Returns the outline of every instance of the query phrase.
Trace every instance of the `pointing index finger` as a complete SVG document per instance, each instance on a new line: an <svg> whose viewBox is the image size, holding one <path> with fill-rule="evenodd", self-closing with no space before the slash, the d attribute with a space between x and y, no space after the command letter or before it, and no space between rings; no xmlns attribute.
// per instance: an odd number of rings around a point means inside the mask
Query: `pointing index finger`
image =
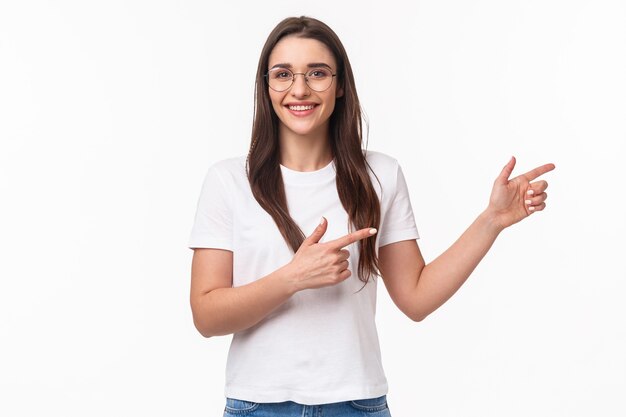
<svg viewBox="0 0 626 417"><path fill-rule="evenodd" d="M542 175L546 173L555 169L555 165L551 163L549 163L533 169L530 171L524 174L524 176L528 181L532 181Z"/></svg>
<svg viewBox="0 0 626 417"><path fill-rule="evenodd" d="M346 235L337 239L328 242L326 243L333 246L338 249L341 249L353 243L366 238L372 236L378 232L375 228L364 228Z"/></svg>

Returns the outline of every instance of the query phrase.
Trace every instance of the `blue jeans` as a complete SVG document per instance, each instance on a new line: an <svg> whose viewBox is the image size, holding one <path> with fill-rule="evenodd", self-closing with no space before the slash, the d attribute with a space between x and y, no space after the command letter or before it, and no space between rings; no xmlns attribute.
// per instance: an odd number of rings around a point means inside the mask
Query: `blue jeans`
<svg viewBox="0 0 626 417"><path fill-rule="evenodd" d="M391 417L386 399L386 395L383 396L376 398L356 400L333 403L318 405L303 405L291 401L276 403L258 403L230 398L226 398L226 405L223 417L339 417L365 417L369 416L376 417Z"/></svg>

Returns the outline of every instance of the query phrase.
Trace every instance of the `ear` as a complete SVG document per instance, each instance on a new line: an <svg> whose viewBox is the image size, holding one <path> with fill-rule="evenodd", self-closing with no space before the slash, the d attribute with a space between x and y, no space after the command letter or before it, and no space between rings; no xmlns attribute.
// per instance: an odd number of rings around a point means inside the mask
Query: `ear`
<svg viewBox="0 0 626 417"><path fill-rule="evenodd" d="M343 97L344 93L344 91L342 87L339 87L336 92L336 98L340 98Z"/></svg>

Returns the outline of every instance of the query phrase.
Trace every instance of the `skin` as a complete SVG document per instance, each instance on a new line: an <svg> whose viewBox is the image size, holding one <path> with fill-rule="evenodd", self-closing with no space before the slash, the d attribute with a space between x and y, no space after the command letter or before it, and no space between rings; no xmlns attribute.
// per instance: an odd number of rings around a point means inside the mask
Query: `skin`
<svg viewBox="0 0 626 417"><path fill-rule="evenodd" d="M546 164L511 179L516 160L512 157L494 182L488 206L450 248L426 265L415 240L401 241L379 248L379 262L382 278L395 305L412 320L421 321L448 300L467 279L504 229L545 208L547 182L537 178L555 168L553 164ZM194 249L190 298L195 327L205 337L229 334L243 330L255 325L298 291L335 285L350 277L347 246L359 240L371 237L377 230L368 228L357 231L335 240L323 243L318 242L327 230L328 223L323 217L320 224L305 240L290 262L277 270L249 284L232 288L233 253L229 251L216 249ZM327 165L332 159L328 131L328 119L334 108L335 99L344 93L334 82L330 89L321 93L310 90L301 76L297 76L294 84L289 90L279 93L269 90L271 101L280 121L281 164L295 170L308 171L319 169ZM270 55L269 68L279 63L289 63L293 72L306 72L310 63L325 62L335 70L336 62L331 52L319 41L291 36L280 41ZM311 102L319 105L308 117L295 117L286 110L285 103Z"/></svg>
<svg viewBox="0 0 626 417"><path fill-rule="evenodd" d="M338 87L335 78L330 88L322 92L317 92L308 88L303 75L296 75L294 83L289 90L279 92L269 89L269 96L274 110L280 120L279 131L279 137L281 157L281 163L291 169L299 171L310 171L322 168L332 161L332 154L328 137L329 119L334 109L336 98L341 97L344 92ZM332 53L323 43L316 40L289 36L280 40L270 54L268 69L282 65L286 65L293 73L305 73L311 69L309 65L316 63L322 63L328 65L334 74L338 65ZM312 114L306 117L298 117L289 112L285 105L299 103L315 104L316 106Z"/></svg>
<svg viewBox="0 0 626 417"><path fill-rule="evenodd" d="M545 208L547 182L542 180L533 182L539 176L554 169L554 164L543 165L513 179L509 179L517 160L513 156L495 180L488 206L451 247L429 264L425 264L416 241L403 241L390 244L380 248L379 253L380 270L386 287L393 301L402 312L415 321L421 321L444 303L459 289L488 251L497 237L504 229Z"/></svg>

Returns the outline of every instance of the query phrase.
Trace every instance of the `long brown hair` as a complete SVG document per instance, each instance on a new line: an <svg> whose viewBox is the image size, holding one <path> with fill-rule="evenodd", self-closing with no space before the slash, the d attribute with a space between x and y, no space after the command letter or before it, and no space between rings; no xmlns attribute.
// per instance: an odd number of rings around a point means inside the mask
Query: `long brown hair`
<svg viewBox="0 0 626 417"><path fill-rule="evenodd" d="M305 235L289 214L279 159L278 118L272 107L265 75L268 69L269 56L277 43L283 38L290 35L317 40L329 47L337 62L337 85L343 89L343 95L337 99L329 123L330 142L336 169L336 182L339 198L349 217L349 230L356 230L367 227L380 227L380 204L367 170L368 166L362 147L362 116L352 71L345 49L338 37L330 27L318 20L303 16L284 19L270 33L261 53L256 76L254 118L250 148L247 160L248 178L254 196L263 209L271 215L282 235L295 253L305 239ZM359 242L360 254L358 268L359 279L365 283L379 272L374 239L364 239Z"/></svg>

